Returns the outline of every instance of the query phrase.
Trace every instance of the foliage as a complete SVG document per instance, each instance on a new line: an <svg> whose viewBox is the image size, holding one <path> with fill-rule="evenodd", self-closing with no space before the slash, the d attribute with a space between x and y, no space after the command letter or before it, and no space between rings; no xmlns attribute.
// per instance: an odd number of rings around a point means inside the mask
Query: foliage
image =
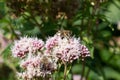
<svg viewBox="0 0 120 80"><path fill-rule="evenodd" d="M80 37L82 41L82 43L86 45L89 49L91 54L91 58L86 58L85 67L85 71L83 75L82 73L82 62L80 61L76 61L72 64L72 68L69 75L69 79L74 74L80 74L85 76L88 80L120 80L120 42L120 14L120 1L118 0L0 0L0 34L3 34L6 39L12 44L13 41L20 38L22 36L34 36L40 38L44 40L49 36L53 36L57 31L61 29L70 30L76 37ZM19 68L17 62L19 60L15 60L11 57L11 53L10 49L11 45L8 44L8 48L7 46L3 51L0 51L1 52L0 57L2 56L4 60L3 63L0 63L0 78L2 80L15 80L15 78L14 74L17 68L19 71ZM62 67L59 73L54 75L61 75L58 77L62 77L63 71ZM1 76L1 75L4 71L5 69L5 73L8 77ZM0 47L1 45L1 40L0 42ZM8 68L9 70L6 69Z"/></svg>

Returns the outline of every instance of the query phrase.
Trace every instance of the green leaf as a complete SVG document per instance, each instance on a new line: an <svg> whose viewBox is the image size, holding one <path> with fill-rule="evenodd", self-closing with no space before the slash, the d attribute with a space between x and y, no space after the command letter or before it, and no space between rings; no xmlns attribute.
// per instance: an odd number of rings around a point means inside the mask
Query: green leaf
<svg viewBox="0 0 120 80"><path fill-rule="evenodd" d="M90 55L93 60L94 57L94 47L91 47L90 50Z"/></svg>
<svg viewBox="0 0 120 80"><path fill-rule="evenodd" d="M113 0L109 6L108 7L108 11L105 12L105 17L106 15L107 20L113 23L118 23L116 22L120 21L120 1L118 0Z"/></svg>
<svg viewBox="0 0 120 80"><path fill-rule="evenodd" d="M39 28L38 27L34 27L34 29L30 30L24 31L24 35L37 36L40 32Z"/></svg>
<svg viewBox="0 0 120 80"><path fill-rule="evenodd" d="M4 59L8 59L6 58L10 57L10 52L11 54L10 49L12 44L10 44L1 52L3 53L1 53Z"/></svg>
<svg viewBox="0 0 120 80"><path fill-rule="evenodd" d="M120 73L116 71L109 67L105 67L104 69L107 80L108 79L120 80Z"/></svg>
<svg viewBox="0 0 120 80"><path fill-rule="evenodd" d="M0 2L0 17L6 16L5 15L5 2Z"/></svg>
<svg viewBox="0 0 120 80"><path fill-rule="evenodd" d="M106 37L107 38L111 36L111 32L106 30L104 30L100 32L100 34L102 37Z"/></svg>
<svg viewBox="0 0 120 80"><path fill-rule="evenodd" d="M82 69L82 65L78 64L77 64L73 66L72 69L72 73L77 74L79 74Z"/></svg>
<svg viewBox="0 0 120 80"><path fill-rule="evenodd" d="M81 20L77 20L74 22L73 23L72 25L74 26L78 26L81 25Z"/></svg>

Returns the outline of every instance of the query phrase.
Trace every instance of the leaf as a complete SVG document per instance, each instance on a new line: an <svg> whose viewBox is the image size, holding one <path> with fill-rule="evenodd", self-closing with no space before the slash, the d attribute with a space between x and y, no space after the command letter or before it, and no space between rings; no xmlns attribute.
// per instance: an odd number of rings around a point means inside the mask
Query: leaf
<svg viewBox="0 0 120 80"><path fill-rule="evenodd" d="M100 35L105 38L107 38L111 36L111 32L106 30L104 30L100 32Z"/></svg>
<svg viewBox="0 0 120 80"><path fill-rule="evenodd" d="M40 33L40 31L38 27L34 27L34 29L30 30L24 32L24 35L31 35L29 36L33 35L31 36L38 36L36 35Z"/></svg>
<svg viewBox="0 0 120 80"><path fill-rule="evenodd" d="M7 66L11 69L14 70L12 71L16 73L17 71L13 62L12 64L11 61L9 59L4 61Z"/></svg>
<svg viewBox="0 0 120 80"><path fill-rule="evenodd" d="M5 2L0 2L0 17L6 16L5 15Z"/></svg>
<svg viewBox="0 0 120 80"><path fill-rule="evenodd" d="M2 52L1 54L5 60L6 59L11 56L9 56L10 54L10 52L11 44L9 44Z"/></svg>
<svg viewBox="0 0 120 80"><path fill-rule="evenodd" d="M81 20L77 20L74 22L73 23L72 25L74 26L78 26L81 25Z"/></svg>
<svg viewBox="0 0 120 80"><path fill-rule="evenodd" d="M12 63L12 59L10 59L11 57L10 52L11 54L10 49L12 44L9 44L1 54L2 55L4 59L4 63L11 69L15 72L17 71L15 67L16 63ZM16 59L15 59L16 61L18 60Z"/></svg>
<svg viewBox="0 0 120 80"><path fill-rule="evenodd" d="M105 67L104 69L107 80L108 79L120 80L120 73L116 71L109 67Z"/></svg>
<svg viewBox="0 0 120 80"><path fill-rule="evenodd" d="M108 11L105 12L105 15L108 21L112 22L112 23L117 23L118 21L120 21L120 3L119 0L114 0L113 2L111 2L111 4L108 6ZM116 4L117 4L117 7ZM109 12L108 12L109 11Z"/></svg>
<svg viewBox="0 0 120 80"><path fill-rule="evenodd" d="M79 74L82 69L82 66L79 64L77 64L73 66L72 69L72 73L77 74Z"/></svg>
<svg viewBox="0 0 120 80"><path fill-rule="evenodd" d="M93 60L94 56L94 47L91 47L90 50L90 56Z"/></svg>
<svg viewBox="0 0 120 80"><path fill-rule="evenodd" d="M93 71L97 74L103 77L104 77L104 72L100 63L97 59L96 61L96 58L92 59L91 57L87 57L86 59L85 57L85 65L87 66Z"/></svg>

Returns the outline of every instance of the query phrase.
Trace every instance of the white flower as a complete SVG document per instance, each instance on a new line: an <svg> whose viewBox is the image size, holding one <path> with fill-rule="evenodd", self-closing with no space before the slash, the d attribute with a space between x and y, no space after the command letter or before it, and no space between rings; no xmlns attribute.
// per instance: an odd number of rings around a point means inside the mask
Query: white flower
<svg viewBox="0 0 120 80"><path fill-rule="evenodd" d="M52 37L48 38L47 42L46 43L46 53L51 55L55 57L54 58L57 60L60 60L66 62L72 62L77 59L81 57L83 58L84 57L90 56L90 54L88 48L80 43L80 38L70 37L62 36L61 38L61 36L56 34L54 37Z"/></svg>
<svg viewBox="0 0 120 80"><path fill-rule="evenodd" d="M43 55L36 55L38 56L33 56L29 57L24 60L21 61L20 65L23 69L24 67L25 72L23 72L23 76L22 77L23 79L27 77L29 79L33 79L35 77L43 77L50 74L57 69L57 65L55 61L53 60L52 60L51 56ZM28 76L25 76L26 75Z"/></svg>
<svg viewBox="0 0 120 80"><path fill-rule="evenodd" d="M58 39L61 37L56 35L52 37L49 37L46 42L45 47L48 51L48 52L52 50L50 49L53 49L56 45L57 47L58 41Z"/></svg>
<svg viewBox="0 0 120 80"><path fill-rule="evenodd" d="M32 47L33 51L36 51L34 52L41 50L44 46L44 42L43 41L36 38L35 38L33 39L32 40Z"/></svg>
<svg viewBox="0 0 120 80"><path fill-rule="evenodd" d="M90 54L88 48L80 43L80 39L78 38L67 36L62 36L57 34L52 37L49 37L44 46L44 42L40 39L36 38L32 38L24 37L19 39L21 40L16 40L12 48L12 53L14 57L18 57L21 58L20 65L21 69L22 67L24 71L20 73L18 73L18 76L23 79L28 80L34 79L36 77L44 77L53 73L57 68L57 64L59 61L68 63L72 63L75 60L80 58L81 56L83 60L86 56L90 56Z"/></svg>
<svg viewBox="0 0 120 80"><path fill-rule="evenodd" d="M90 54L90 53L88 49L85 45L81 45L80 47L81 53L81 57L84 58L91 55Z"/></svg>
<svg viewBox="0 0 120 80"><path fill-rule="evenodd" d="M16 40L14 43L14 45L11 50L12 50L12 53L14 57L18 57L22 58L26 57L26 56L29 52L30 54L33 53L34 55L35 52L40 50L40 48L41 50L44 44L45 43L41 40L36 39L38 38L34 38L22 37L24 38L20 38L20 40Z"/></svg>
<svg viewBox="0 0 120 80"><path fill-rule="evenodd" d="M79 45L80 47L80 41L78 37L78 39L74 37L68 39L67 38L63 38L59 39L58 44L59 45L55 47L53 51L54 55L55 53L59 59L64 61L67 62L72 62L74 60L79 58L80 56L80 50Z"/></svg>

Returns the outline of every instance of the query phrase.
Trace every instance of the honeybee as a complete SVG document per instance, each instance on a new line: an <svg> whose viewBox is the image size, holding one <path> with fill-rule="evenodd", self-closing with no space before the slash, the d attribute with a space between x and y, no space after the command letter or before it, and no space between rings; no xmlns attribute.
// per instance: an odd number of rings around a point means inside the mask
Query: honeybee
<svg viewBox="0 0 120 80"><path fill-rule="evenodd" d="M69 39L72 33L70 30L59 30L57 33L57 35L61 36L62 38L67 37L65 38Z"/></svg>

